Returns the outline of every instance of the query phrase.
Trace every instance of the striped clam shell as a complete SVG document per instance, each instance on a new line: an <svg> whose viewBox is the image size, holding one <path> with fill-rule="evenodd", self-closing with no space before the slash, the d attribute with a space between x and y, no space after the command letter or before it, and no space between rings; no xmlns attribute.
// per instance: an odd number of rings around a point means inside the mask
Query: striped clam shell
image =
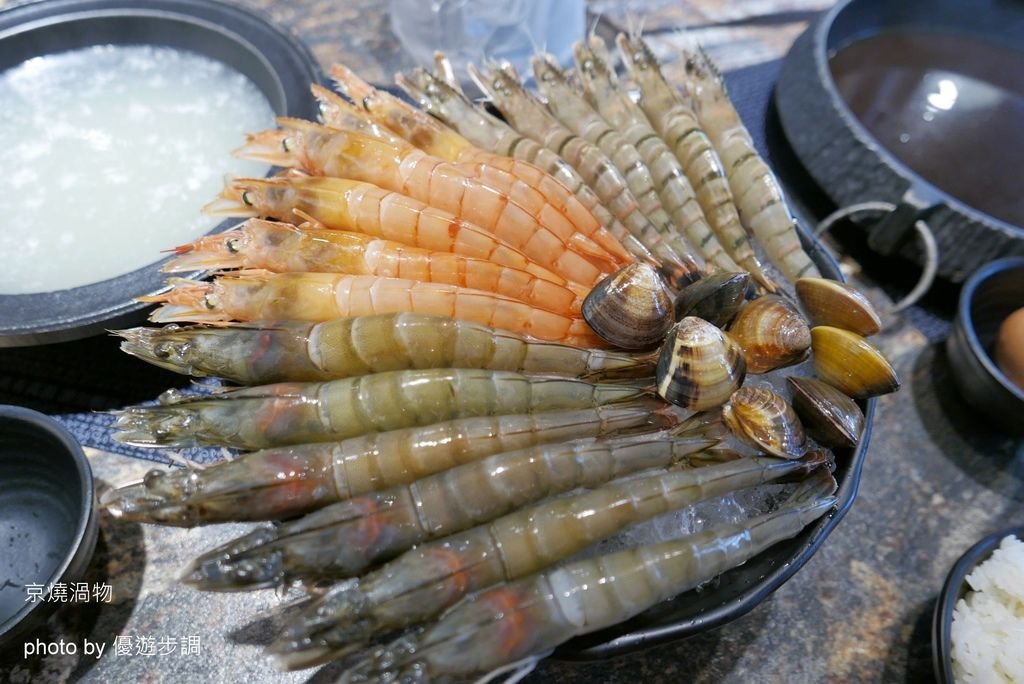
<svg viewBox="0 0 1024 684"><path fill-rule="evenodd" d="M657 392L661 397L674 404L698 411L721 405L741 386L746 374L746 366L741 348L729 335L705 320L695 317L684 317L670 332L661 350L656 367Z"/></svg>

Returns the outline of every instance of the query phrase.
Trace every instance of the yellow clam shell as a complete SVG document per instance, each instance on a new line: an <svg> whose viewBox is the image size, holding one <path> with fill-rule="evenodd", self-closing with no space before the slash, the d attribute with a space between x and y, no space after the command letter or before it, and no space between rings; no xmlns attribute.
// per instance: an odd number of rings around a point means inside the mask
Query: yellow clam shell
<svg viewBox="0 0 1024 684"><path fill-rule="evenodd" d="M801 278L795 282L796 291L805 311L813 324L836 327L851 331L863 336L873 335L881 330L881 322L879 316L865 296L850 285L833 280L822 278Z"/></svg>
<svg viewBox="0 0 1024 684"><path fill-rule="evenodd" d="M811 329L812 347L815 368L819 378L853 398L865 398L895 392L900 386L900 382L894 369L879 349L863 337L853 332L830 326L817 326Z"/></svg>

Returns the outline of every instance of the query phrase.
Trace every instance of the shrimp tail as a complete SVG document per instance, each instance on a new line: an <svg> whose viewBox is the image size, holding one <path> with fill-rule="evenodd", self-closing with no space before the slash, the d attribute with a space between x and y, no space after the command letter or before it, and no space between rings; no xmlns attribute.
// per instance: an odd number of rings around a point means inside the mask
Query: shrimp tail
<svg viewBox="0 0 1024 684"><path fill-rule="evenodd" d="M294 154L289 151L288 131L280 129L270 129L256 133L247 134L245 143L231 152L235 157L266 162L278 166L289 166L294 164Z"/></svg>

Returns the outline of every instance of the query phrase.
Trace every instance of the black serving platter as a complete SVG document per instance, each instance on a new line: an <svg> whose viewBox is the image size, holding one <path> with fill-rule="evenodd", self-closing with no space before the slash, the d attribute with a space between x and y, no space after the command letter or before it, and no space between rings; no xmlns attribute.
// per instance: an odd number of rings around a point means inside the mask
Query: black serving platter
<svg viewBox="0 0 1024 684"><path fill-rule="evenodd" d="M40 626L58 603L49 599L49 587L54 583L69 583L81 579L92 557L98 536L98 523L91 469L81 447L68 431L53 419L35 411L15 406L0 405L0 568L0 575L5 581L0 590L0 648ZM28 584L36 584L41 592L37 600L28 600Z"/></svg>
<svg viewBox="0 0 1024 684"><path fill-rule="evenodd" d="M954 608L958 600L966 595L971 589L965 580L975 567L986 560L1006 536L1013 535L1024 541L1024 527L1015 527L987 536L965 552L954 565L947 577L936 602L932 628L932 644L933 666L936 680L941 684L954 684L951 659L951 628Z"/></svg>
<svg viewBox="0 0 1024 684"><path fill-rule="evenodd" d="M993 179L1011 179L1024 159L1017 159L1019 128L991 155L979 154L966 140L997 120L985 103L967 96L972 92L1011 93L1003 112L1024 119L1024 3L999 0L843 0L820 17L792 46L782 68L774 96L784 133L802 163L829 197L841 208L868 201L887 201L899 208L871 229L868 243L882 255L896 253L922 263L923 255L910 230L916 219L925 219L939 246L938 274L959 283L983 263L1002 256L1024 255L1024 228L1006 219L1001 206L1009 204L1011 216L1019 216L1019 193L1006 183L994 184ZM941 75L949 82L918 111L926 82L931 88ZM909 132L895 137L882 132L899 118ZM848 71L838 71L836 55L853 57L850 45L857 47L857 57L845 61ZM915 80L907 69L927 72L923 80ZM935 132L936 123L950 129L939 138ZM954 79L964 77L959 86L959 101ZM919 173L902 160L912 160Z"/></svg>
<svg viewBox="0 0 1024 684"><path fill-rule="evenodd" d="M132 0L52 0L17 6L0 13L0 71L12 67L31 57L100 44L142 44L166 46L195 52L223 62L247 76L264 93L276 115L313 118L317 112L308 85L323 80L318 65L307 48L298 39L248 10L212 0L153 0L143 3ZM38 294L0 295L0 347L22 346L79 339L110 328L130 325L140 320L145 306L133 298L164 290L164 277L159 271L160 260L154 264L115 278L76 288ZM228 220L213 230L221 231L234 223Z"/></svg>
<svg viewBox="0 0 1024 684"><path fill-rule="evenodd" d="M850 508L856 496L872 430L876 399L859 402L865 414L864 432L856 449L837 450L835 477L838 484L837 501L833 510L804 529L795 537L777 544L741 566L722 574L709 589L688 591L633 618L610 628L572 639L555 651L553 657L565 660L594 660L616 656L688 637L732 621L748 613L794 575L813 555ZM845 281L836 262L801 223L799 230L802 245L825 277Z"/></svg>

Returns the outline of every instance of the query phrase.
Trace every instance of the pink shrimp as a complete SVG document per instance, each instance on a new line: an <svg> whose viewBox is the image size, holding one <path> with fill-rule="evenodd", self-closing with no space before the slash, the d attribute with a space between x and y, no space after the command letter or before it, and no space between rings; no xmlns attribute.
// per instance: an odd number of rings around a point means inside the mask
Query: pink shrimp
<svg viewBox="0 0 1024 684"><path fill-rule="evenodd" d="M530 260L524 253L486 231L445 211L428 206L412 198L359 181L294 174L273 179L236 179L229 182L219 197L205 207L204 211L215 215L245 217L263 216L292 223L300 223L311 219L324 228L356 232L438 252L446 252L489 261L522 271L570 289L578 296L585 296L589 289L569 281Z"/></svg>
<svg viewBox="0 0 1024 684"><path fill-rule="evenodd" d="M610 258L575 252L576 240L569 243L543 224L539 217L515 201L509 194L470 177L453 165L412 147L404 148L364 134L338 130L296 119L278 119L284 129L250 135L247 144L237 151L240 156L303 169L314 174L361 180L413 197L425 203L451 212L488 230L522 251L538 263L577 283L590 286L618 267Z"/></svg>
<svg viewBox="0 0 1024 684"><path fill-rule="evenodd" d="M443 316L475 322L541 340L561 342L575 347L602 348L608 345L592 331L582 318L565 316L529 305L506 296L452 285L376 276L356 276L325 273L272 273L264 271L239 271L221 275L212 282L202 283L183 279L173 280L171 291L143 298L139 301L165 303L150 316L154 322L288 320L323 321L345 317L404 312Z"/></svg>
<svg viewBox="0 0 1024 684"><path fill-rule="evenodd" d="M614 236L602 226L594 215L568 188L542 169L530 163L485 151L433 117L389 93L377 90L343 65L334 65L330 72L340 89L355 102L359 102L372 121L390 130L424 151L457 165L475 178L502 186L518 180L537 190L551 207L559 211L572 225L573 230L591 239L621 265L631 262L633 257ZM327 124L333 126L332 106L320 102ZM315 91L316 95L327 97L320 91Z"/></svg>
<svg viewBox="0 0 1024 684"><path fill-rule="evenodd" d="M275 272L318 272L397 277L426 282L444 283L502 294L550 311L567 315L579 315L581 299L570 290L525 272L484 260L417 248L352 232L327 230L254 219L250 219L233 230L201 238L189 244L175 248L178 256L164 267L164 271L179 271L240 268L265 269Z"/></svg>

